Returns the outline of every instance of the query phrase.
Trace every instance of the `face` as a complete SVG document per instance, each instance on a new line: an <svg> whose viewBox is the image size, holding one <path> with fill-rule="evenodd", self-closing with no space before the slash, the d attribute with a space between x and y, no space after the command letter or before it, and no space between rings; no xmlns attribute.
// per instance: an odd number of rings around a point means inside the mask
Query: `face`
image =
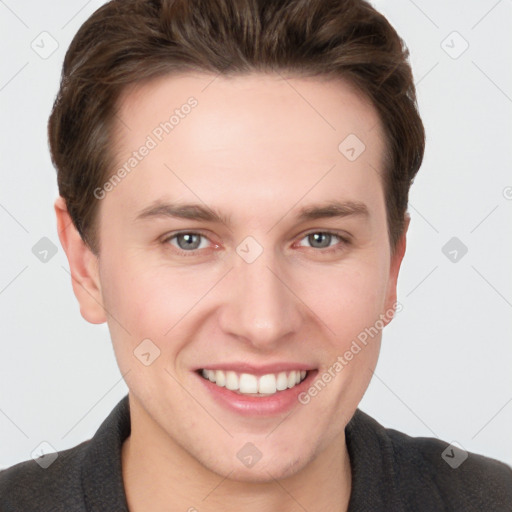
<svg viewBox="0 0 512 512"><path fill-rule="evenodd" d="M344 428L363 396L377 362L383 326L391 319L401 252L391 256L382 181L384 142L380 122L373 107L344 82L257 74L231 78L187 74L161 78L125 92L119 105L115 148L117 176L99 190L99 238L101 247L97 270L98 301L81 307L83 316L92 322L107 320L118 364L129 388L133 414L142 431L189 456L210 471L248 482L291 476L342 437Z"/></svg>

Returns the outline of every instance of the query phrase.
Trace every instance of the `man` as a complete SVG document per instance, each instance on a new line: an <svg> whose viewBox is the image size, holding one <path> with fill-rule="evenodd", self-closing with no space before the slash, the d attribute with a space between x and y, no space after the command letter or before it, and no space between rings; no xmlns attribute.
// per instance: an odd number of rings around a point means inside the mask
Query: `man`
<svg viewBox="0 0 512 512"><path fill-rule="evenodd" d="M396 284L406 244L408 190L424 156L424 129L416 107L414 85L405 47L390 24L366 2L333 0L260 0L148 1L125 0L106 3L81 27L66 55L61 86L48 126L52 157L57 170L60 195L55 204L60 239L69 261L73 286L83 318L92 323L108 323L118 364L130 391L90 440L62 453L45 470L32 460L0 472L0 510L213 511L512 510L512 469L499 461L471 453L462 462L457 449L435 438L414 438L382 426L357 408L368 386L379 355L382 331L398 308ZM459 464L447 464L445 452Z"/></svg>

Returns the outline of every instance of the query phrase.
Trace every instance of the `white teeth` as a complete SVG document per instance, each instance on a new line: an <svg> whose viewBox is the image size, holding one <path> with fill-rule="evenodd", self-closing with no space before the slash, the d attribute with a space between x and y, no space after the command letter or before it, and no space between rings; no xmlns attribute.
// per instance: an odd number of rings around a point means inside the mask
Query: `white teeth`
<svg viewBox="0 0 512 512"><path fill-rule="evenodd" d="M276 388L279 391L287 389L288 385L288 379L286 373L287 372L280 372L277 377Z"/></svg>
<svg viewBox="0 0 512 512"><path fill-rule="evenodd" d="M239 391L242 393L258 393L258 380L256 376L247 373L243 373L240 377L239 382Z"/></svg>
<svg viewBox="0 0 512 512"><path fill-rule="evenodd" d="M258 392L262 394L273 394L277 392L276 383L276 378L274 374L267 374L260 377L258 387Z"/></svg>
<svg viewBox="0 0 512 512"><path fill-rule="evenodd" d="M226 383L225 385L227 389L232 390L236 390L239 388L239 384L238 377L235 372L231 371L227 371L229 372L226 372Z"/></svg>
<svg viewBox="0 0 512 512"><path fill-rule="evenodd" d="M218 386L223 387L225 386L226 382L226 377L224 372L220 370L216 370L218 371L215 371L215 381Z"/></svg>
<svg viewBox="0 0 512 512"><path fill-rule="evenodd" d="M200 372L204 378L216 384L221 387L225 387L230 390L238 392L242 394L255 394L270 395L293 387L301 382L306 376L307 372L304 370L295 370L288 372L280 372L276 374L266 374L259 377L252 374L246 373L238 374L234 371L212 370L204 369Z"/></svg>
<svg viewBox="0 0 512 512"><path fill-rule="evenodd" d="M203 377L211 381L211 382L215 382L215 373L213 370L209 370L203 369L202 372Z"/></svg>

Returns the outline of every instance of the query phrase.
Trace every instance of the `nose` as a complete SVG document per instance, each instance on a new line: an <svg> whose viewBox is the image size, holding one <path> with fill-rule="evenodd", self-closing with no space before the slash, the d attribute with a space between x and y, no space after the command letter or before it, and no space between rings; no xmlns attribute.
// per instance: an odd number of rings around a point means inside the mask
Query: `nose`
<svg viewBox="0 0 512 512"><path fill-rule="evenodd" d="M234 266L223 286L230 287L226 294L227 299L220 314L220 326L224 333L231 335L260 350L273 350L285 340L290 341L299 330L301 322L301 301L293 294L293 279L284 267L284 263L274 256L269 249L265 249L261 255L254 261L249 263L235 255Z"/></svg>

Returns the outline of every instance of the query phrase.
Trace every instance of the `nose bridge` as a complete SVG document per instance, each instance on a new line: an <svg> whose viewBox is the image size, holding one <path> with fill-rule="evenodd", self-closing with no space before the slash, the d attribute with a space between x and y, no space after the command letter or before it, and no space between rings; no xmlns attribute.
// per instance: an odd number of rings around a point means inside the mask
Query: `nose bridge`
<svg viewBox="0 0 512 512"><path fill-rule="evenodd" d="M230 286L234 290L229 295L229 300L225 307L223 316L222 327L226 333L245 338L250 343L261 348L276 344L285 336L298 329L299 314L295 298L285 284L286 280L281 275L279 262L272 250L264 248L254 240L246 239L237 248L237 254L234 259L234 266L230 276Z"/></svg>

